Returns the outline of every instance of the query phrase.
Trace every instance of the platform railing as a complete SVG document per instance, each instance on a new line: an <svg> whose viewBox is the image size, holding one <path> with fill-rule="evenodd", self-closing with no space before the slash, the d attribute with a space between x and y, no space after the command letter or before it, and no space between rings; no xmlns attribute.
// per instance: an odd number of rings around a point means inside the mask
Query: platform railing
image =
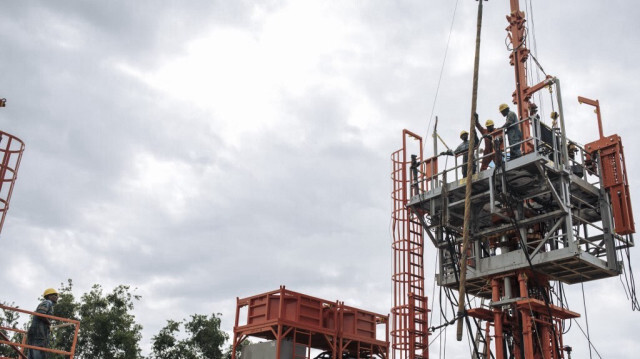
<svg viewBox="0 0 640 359"><path fill-rule="evenodd" d="M497 129L490 134L492 141L499 138L502 155L502 161L509 162L516 159L511 157L512 149L516 146L521 146L525 143L533 143L534 153L543 156L555 166L561 168L564 158L561 142L560 128L551 128L537 120L532 121L536 129L531 136L513 144L507 143L506 129ZM421 163L419 180L412 183L413 188L420 188L421 192L433 190L442 186L445 181L460 182L464 179L462 175L462 167L466 165L461 156L468 156L466 152L453 156L453 161L449 161L447 154L438 154L425 160ZM576 142L568 139L568 143L575 152L569 151L568 161L569 167L573 174L586 180L589 184L599 186L600 179L597 166L589 162L586 150ZM483 159L495 157L496 150L485 154L479 145L474 152L474 165L476 169L473 174L481 173L481 164ZM496 166L493 160L491 166L485 170L490 170ZM531 119L527 119L516 122L515 126ZM441 169L434 172L432 168ZM520 156L527 156L531 153ZM483 142L481 137L480 142Z"/></svg>
<svg viewBox="0 0 640 359"><path fill-rule="evenodd" d="M74 334L70 349L68 351L49 348L26 344L27 333L25 331L14 328L0 328L10 331L22 334L22 340L20 343L12 341L7 337L0 337L0 345L6 345L14 349L20 358L26 359L28 355L24 354L28 349L38 350L48 353L59 354L72 359L74 358L77 341L78 337L80 322L76 320L49 315L8 306L0 304L0 309L11 312L16 312L48 319L61 322L61 324L52 326L52 329L55 329L70 326L74 326Z"/></svg>

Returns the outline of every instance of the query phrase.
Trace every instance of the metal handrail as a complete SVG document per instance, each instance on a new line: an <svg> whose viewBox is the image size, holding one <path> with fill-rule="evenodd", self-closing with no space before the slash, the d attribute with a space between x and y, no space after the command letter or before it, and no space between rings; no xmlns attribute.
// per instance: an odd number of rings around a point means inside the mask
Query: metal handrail
<svg viewBox="0 0 640 359"><path fill-rule="evenodd" d="M26 344L25 340L21 343L13 342L9 340L0 340L0 345L4 344L16 348L20 348L21 355L24 356L24 349L33 349L51 353L64 355L69 357L69 359L74 359L75 351L79 331L80 321L66 318L29 311L15 307L11 307L1 304L0 305L0 309L8 311L17 312L58 321L63 322L66 324L75 326L74 335L70 351L66 351L48 348ZM4 329L24 333L25 332L14 328L2 328Z"/></svg>

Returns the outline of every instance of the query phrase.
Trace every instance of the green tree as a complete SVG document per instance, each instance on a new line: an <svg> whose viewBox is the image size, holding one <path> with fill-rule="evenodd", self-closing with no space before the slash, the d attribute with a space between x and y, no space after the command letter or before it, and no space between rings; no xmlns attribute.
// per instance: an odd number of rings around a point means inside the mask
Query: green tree
<svg viewBox="0 0 640 359"><path fill-rule="evenodd" d="M141 359L139 344L141 337L142 326L135 322L135 317L130 313L134 308L135 301L139 300L140 296L132 294L128 286L122 285L117 287L110 293L104 294L101 286L97 284L93 286L90 292L85 293L78 302L72 293L73 283L70 278L66 285L62 283L59 290L59 298L57 303L54 307L54 316L78 320L81 321L75 357L81 359ZM54 322L52 327L51 348L69 351L72 345L75 330L74 326L55 327L61 323ZM18 323L18 313L3 310L0 314L0 326L16 328ZM14 351L7 346L0 345L0 357L4 356L13 358L17 358ZM66 359L63 355L49 354L51 359ZM22 337L18 334L12 341L20 342ZM192 359L190 356L184 359Z"/></svg>
<svg viewBox="0 0 640 359"><path fill-rule="evenodd" d="M181 322L177 322L169 319L166 326L162 328L158 334L152 337L152 342L153 358L160 359L194 359L196 357L187 340L178 340L176 336L180 331Z"/></svg>
<svg viewBox="0 0 640 359"><path fill-rule="evenodd" d="M168 320L166 326L161 329L159 333L152 338L153 353L152 358L159 359L171 359L175 358L184 359L200 358L207 359L224 359L222 349L228 337L226 333L220 329L221 321L220 314L211 314L210 316L195 314L188 319L181 322ZM184 340L176 337L180 332L180 325L184 325L187 336Z"/></svg>
<svg viewBox="0 0 640 359"><path fill-rule="evenodd" d="M81 323L81 332L77 345L76 356L81 359L134 359L141 358L139 343L141 336L142 326L136 323L134 315L130 313L134 308L134 301L140 300L140 296L131 293L129 286L121 285L117 287L110 293L105 295L101 286L96 284L89 293L85 293L82 297L78 312Z"/></svg>
<svg viewBox="0 0 640 359"><path fill-rule="evenodd" d="M16 329L18 328L19 313L3 309L0 313L0 326ZM8 339L15 343L21 343L23 335L14 331L0 330L0 339L4 340ZM7 345L0 345L0 357L18 358L18 356L13 348ZM15 307L15 303L9 303L1 302L4 306Z"/></svg>
<svg viewBox="0 0 640 359"><path fill-rule="evenodd" d="M58 301L54 307L54 315L59 317L78 320L78 312L80 304L76 302L75 298L72 292L73 286L72 280L68 279L67 284L61 283L60 287L58 291L59 295ZM52 347L60 350L69 351L72 345L75 332L75 326L66 326L58 328L55 328L56 325L61 323L54 323L54 327L52 331ZM59 354L49 354L50 357L54 359L65 359L65 357Z"/></svg>
<svg viewBox="0 0 640 359"><path fill-rule="evenodd" d="M228 335L220 329L221 325L221 319L216 314L212 314L208 317L204 315L193 314L190 321L185 323L185 327L187 331L191 335L190 340L191 344L195 347L200 357L210 359L222 359L222 347L228 338Z"/></svg>
<svg viewBox="0 0 640 359"><path fill-rule="evenodd" d="M236 358L239 359L241 358L241 352L243 348L252 343L248 340L246 339L239 343L236 349ZM227 348L223 355L223 359L231 359L232 357L233 347L233 343L231 343Z"/></svg>

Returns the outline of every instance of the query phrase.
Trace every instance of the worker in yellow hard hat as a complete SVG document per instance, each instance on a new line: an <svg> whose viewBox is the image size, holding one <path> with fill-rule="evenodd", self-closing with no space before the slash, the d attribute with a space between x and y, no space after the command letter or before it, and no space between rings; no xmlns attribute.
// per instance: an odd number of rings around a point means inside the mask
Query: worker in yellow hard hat
<svg viewBox="0 0 640 359"><path fill-rule="evenodd" d="M485 123L486 128L482 127L479 121L479 117L477 113L475 115L475 123L476 127L481 134L484 139L484 147L482 160L480 168L480 172L486 170L493 159L493 146L491 133L495 132L494 122L489 118Z"/></svg>
<svg viewBox="0 0 640 359"><path fill-rule="evenodd" d="M462 155L463 160L462 169L462 176L464 179L467 175L467 160L468 156L467 155L469 148L469 133L464 130L460 132L460 139L463 141L454 151L450 150L439 153L442 155ZM475 156L474 157L474 161L472 169L472 173L476 173ZM477 140L477 135L474 133L476 135L476 139L475 143L477 148L478 141Z"/></svg>
<svg viewBox="0 0 640 359"><path fill-rule="evenodd" d="M49 318L33 315L32 317L32 321L27 334L27 344L40 347L47 348L49 347L50 335L50 329L51 323ZM57 302L60 294L53 288L47 288L43 294L44 300L39 304L35 312L40 314L53 315L53 307ZM33 359L45 359L47 356L47 352L34 349L28 349L28 358Z"/></svg>
<svg viewBox="0 0 640 359"><path fill-rule="evenodd" d="M510 159L514 159L521 156L521 149L522 133L519 126L518 121L518 117L514 112L510 110L508 105L503 103L499 107L499 112L505 117L506 121L502 128L506 129L506 133L509 141L510 155Z"/></svg>

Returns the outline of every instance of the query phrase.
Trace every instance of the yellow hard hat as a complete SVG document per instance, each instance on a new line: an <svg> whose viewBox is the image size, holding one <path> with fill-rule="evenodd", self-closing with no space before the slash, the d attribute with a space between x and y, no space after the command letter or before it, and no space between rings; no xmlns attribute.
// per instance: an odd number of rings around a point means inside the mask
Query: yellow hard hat
<svg viewBox="0 0 640 359"><path fill-rule="evenodd" d="M490 126L494 126L494 122L490 119L488 119L485 124L485 126L489 127Z"/></svg>
<svg viewBox="0 0 640 359"><path fill-rule="evenodd" d="M464 135L468 135L468 132L464 130L460 132L460 137L462 137Z"/></svg>
<svg viewBox="0 0 640 359"><path fill-rule="evenodd" d="M510 107L506 104L504 103L500 105L499 106L499 112L501 112L506 109Z"/></svg>
<svg viewBox="0 0 640 359"><path fill-rule="evenodd" d="M56 294L60 294L53 288L49 288L44 291L43 297L45 297L49 295Z"/></svg>

